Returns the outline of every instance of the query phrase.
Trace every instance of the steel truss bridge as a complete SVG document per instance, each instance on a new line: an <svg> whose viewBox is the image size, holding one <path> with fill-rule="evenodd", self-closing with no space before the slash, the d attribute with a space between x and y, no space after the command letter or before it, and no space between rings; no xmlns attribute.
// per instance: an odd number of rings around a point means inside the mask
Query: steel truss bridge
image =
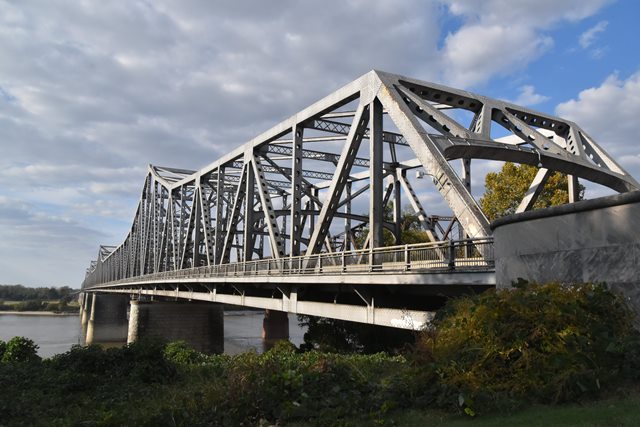
<svg viewBox="0 0 640 427"><path fill-rule="evenodd" d="M531 210L550 175L556 170L568 175L569 202L578 200L578 177L623 192L639 189L640 185L579 126L567 120L461 90L373 70L198 171L150 165L130 231L119 247L101 246L97 260L91 263L82 286L84 291L117 293L220 302L411 329L421 327L443 298L456 293L482 290L495 285L492 235L488 221L471 192L471 159L498 160L538 166L538 171L517 211ZM402 205L410 206L420 223L421 234L429 243L407 244L403 239L405 227ZM451 210L446 216L428 214L427 208L439 196ZM412 176L430 178L417 185Z"/></svg>

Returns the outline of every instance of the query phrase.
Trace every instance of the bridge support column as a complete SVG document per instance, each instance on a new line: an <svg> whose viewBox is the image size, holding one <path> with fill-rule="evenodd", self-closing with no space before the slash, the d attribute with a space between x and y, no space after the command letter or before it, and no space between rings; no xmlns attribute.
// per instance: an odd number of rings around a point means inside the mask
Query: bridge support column
<svg viewBox="0 0 640 427"><path fill-rule="evenodd" d="M266 340L289 340L289 321L287 312L269 310L265 310L262 333L262 338Z"/></svg>
<svg viewBox="0 0 640 427"><path fill-rule="evenodd" d="M87 326L85 343L88 345L96 343L122 342L126 342L127 326L127 320L126 313L129 299L128 295L122 295L100 294L95 293L89 298L91 308Z"/></svg>
<svg viewBox="0 0 640 427"><path fill-rule="evenodd" d="M155 336L171 341L181 340L185 341L196 350L205 353L222 353L224 349L224 329L223 310L222 306L214 303L184 302L153 302L131 301L127 342L130 343L144 337Z"/></svg>
<svg viewBox="0 0 640 427"><path fill-rule="evenodd" d="M92 294L84 293L82 298L80 308L81 306L80 313L81 324L82 334L84 338L86 335L88 323L91 314L92 302Z"/></svg>

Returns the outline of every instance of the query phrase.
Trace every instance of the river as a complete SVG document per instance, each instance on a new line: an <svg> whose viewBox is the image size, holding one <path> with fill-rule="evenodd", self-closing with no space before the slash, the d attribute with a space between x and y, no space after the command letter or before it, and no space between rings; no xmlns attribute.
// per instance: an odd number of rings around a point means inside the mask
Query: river
<svg viewBox="0 0 640 427"><path fill-rule="evenodd" d="M6 341L15 336L23 336L32 339L39 347L38 353L42 357L46 358L69 350L72 345L80 344L81 336L80 320L77 315L67 316L33 315L0 314L0 340ZM259 311L225 311L224 318L224 348L226 354L236 354L254 349L258 352L263 352L265 344L261 337L262 325L264 314ZM298 325L297 316L289 314L290 341L298 347L302 342L305 329Z"/></svg>

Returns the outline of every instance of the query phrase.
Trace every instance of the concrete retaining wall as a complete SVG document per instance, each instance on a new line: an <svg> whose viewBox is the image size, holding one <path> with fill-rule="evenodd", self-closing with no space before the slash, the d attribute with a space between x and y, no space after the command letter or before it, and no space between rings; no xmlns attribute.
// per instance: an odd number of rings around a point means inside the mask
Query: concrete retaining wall
<svg viewBox="0 0 640 427"><path fill-rule="evenodd" d="M496 280L498 288L508 287L519 278L534 282L560 281L565 282L606 282L609 288L625 296L636 311L640 314L640 191L628 193L504 217L493 223L496 265Z"/></svg>

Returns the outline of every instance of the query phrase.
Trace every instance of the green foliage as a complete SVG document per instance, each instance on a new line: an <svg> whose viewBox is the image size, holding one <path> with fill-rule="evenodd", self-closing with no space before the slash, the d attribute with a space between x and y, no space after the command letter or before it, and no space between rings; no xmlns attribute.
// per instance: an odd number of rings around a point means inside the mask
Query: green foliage
<svg viewBox="0 0 640 427"><path fill-rule="evenodd" d="M6 350L7 343L1 340L0 341L0 361L2 361L4 354Z"/></svg>
<svg viewBox="0 0 640 427"><path fill-rule="evenodd" d="M489 291L477 296L465 297L454 300L436 316L433 327L423 334L420 345L421 362L428 362L438 375L442 394L451 403L465 409L473 410L515 405L521 402L564 402L595 394L603 387L611 386L637 369L640 350L637 333L632 328L632 315L621 300L600 284L565 285L555 283L544 285L530 285L507 291ZM640 378L636 370L635 379Z"/></svg>
<svg viewBox="0 0 640 427"><path fill-rule="evenodd" d="M481 207L488 219L492 221L500 217L513 214L526 193L538 170L535 166L525 165L519 165L508 162L503 165L500 172L489 172L485 178L485 193L480 200ZM558 172L554 172L547 181L533 208L536 209L568 203L568 183L567 176ZM580 185L580 200L584 194L584 187Z"/></svg>
<svg viewBox="0 0 640 427"><path fill-rule="evenodd" d="M16 301L33 300L51 300L66 299L70 298L72 294L75 290L67 286L57 288L53 287L40 287L36 288L26 287L22 285L0 285L0 299Z"/></svg>
<svg viewBox="0 0 640 427"><path fill-rule="evenodd" d="M337 425L343 418L363 414L369 422L380 419L387 411L408 405L406 378L411 374L402 374L411 369L404 358L378 354L369 356L326 354L314 352L298 353L294 347L283 343L262 355L251 352L232 357L227 355L199 356L205 362L194 364L193 353L182 343L163 345L156 342L145 342L116 349L103 350L95 346L73 348L68 352L32 366L28 371L19 365L7 370L8 365L0 364L0 383L7 385L0 389L0 424L37 424L44 418L49 424L74 425L88 423L118 425L256 425L261 422L286 423L295 420L309 420L315 425ZM173 359L184 360L186 364L168 360Z"/></svg>
<svg viewBox="0 0 640 427"><path fill-rule="evenodd" d="M393 380L397 373L408 369L405 359L381 354L367 356L357 355L350 356L312 352L298 353L282 345L262 355L246 353L233 358L226 373L224 388L226 392L219 404L224 410L211 419L212 424L237 425L244 423L254 425L263 420L286 423L296 420L307 420L316 425L334 425L347 416L362 414L378 420L381 413L393 407L401 407L409 401L405 399L404 383Z"/></svg>
<svg viewBox="0 0 640 427"><path fill-rule="evenodd" d="M22 337L14 337L7 342L0 344L0 348L2 355L1 362L6 363L27 363L41 360L37 353L38 346L30 339Z"/></svg>
<svg viewBox="0 0 640 427"><path fill-rule="evenodd" d="M146 338L119 348L112 348L104 349L97 345L85 347L75 346L68 352L54 356L49 362L51 366L58 369L83 373L89 376L119 378L127 377L136 379L145 383L160 383L168 381L176 375L175 365L164 357L165 347L165 342L154 338Z"/></svg>
<svg viewBox="0 0 640 427"><path fill-rule="evenodd" d="M208 357L204 354L197 351L192 348L184 341L175 341L167 344L165 347L163 352L164 358L172 362L185 365L194 364L201 364L207 361Z"/></svg>

